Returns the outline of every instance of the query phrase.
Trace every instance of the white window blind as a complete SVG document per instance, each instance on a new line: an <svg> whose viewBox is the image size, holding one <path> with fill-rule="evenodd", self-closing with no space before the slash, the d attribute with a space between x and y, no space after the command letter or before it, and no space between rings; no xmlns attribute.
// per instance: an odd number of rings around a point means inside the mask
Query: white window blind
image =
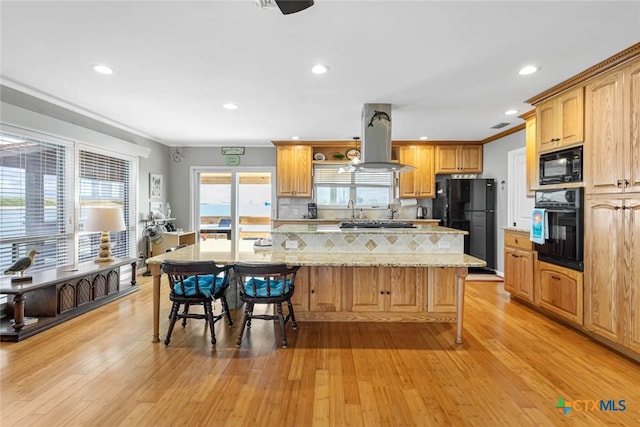
<svg viewBox="0 0 640 427"><path fill-rule="evenodd" d="M387 207L391 199L394 174L390 172L356 172L350 173L346 172L340 173L338 165L314 165L314 188L318 205L328 207L332 206L343 207L352 199L358 207Z"/></svg>
<svg viewBox="0 0 640 427"><path fill-rule="evenodd" d="M73 211L69 193L70 168L72 164L73 151L70 145L59 144L2 131L0 149L0 268L4 271L17 260L28 255L33 248L39 252L30 271L36 271L68 264L72 261L73 235Z"/></svg>
<svg viewBox="0 0 640 427"><path fill-rule="evenodd" d="M127 230L119 232L111 232L111 249L114 256L122 258L133 256L135 245L135 226L132 216L135 185L132 181L132 161L83 150L79 150L79 181L78 185L80 209L79 214L80 231L78 249L78 258L80 262L90 260L97 256L100 233L82 233L86 219L87 208L93 206L116 206L123 209Z"/></svg>

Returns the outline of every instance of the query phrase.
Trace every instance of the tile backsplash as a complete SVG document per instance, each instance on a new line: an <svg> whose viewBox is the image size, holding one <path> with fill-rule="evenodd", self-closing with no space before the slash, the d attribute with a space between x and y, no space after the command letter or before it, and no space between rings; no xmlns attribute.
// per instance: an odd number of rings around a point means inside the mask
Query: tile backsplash
<svg viewBox="0 0 640 427"><path fill-rule="evenodd" d="M278 209L277 219L298 219L305 218L308 213L307 204L313 201L311 198L279 198L277 203ZM334 219L351 218L351 210L346 207L343 209L325 209L318 206L318 219ZM397 206L395 208L396 212L394 216L395 219L416 219L416 206L409 206L405 207ZM386 219L388 214L388 209L364 209L363 213L366 219ZM427 218L432 218L432 199L419 199L418 204L427 208ZM355 218L359 217L360 209L355 209Z"/></svg>

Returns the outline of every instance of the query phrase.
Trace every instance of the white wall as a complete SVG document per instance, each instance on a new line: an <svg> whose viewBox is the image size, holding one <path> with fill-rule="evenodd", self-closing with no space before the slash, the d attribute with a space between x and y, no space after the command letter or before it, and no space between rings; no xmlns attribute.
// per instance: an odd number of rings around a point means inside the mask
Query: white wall
<svg viewBox="0 0 640 427"><path fill-rule="evenodd" d="M520 131L484 145L483 150L483 178L491 178L495 179L497 187L496 212L496 271L501 274L504 270L504 259L503 255L504 247L504 229L507 225L508 209L508 188L509 184L508 173L508 152L520 148L525 147L525 130Z"/></svg>

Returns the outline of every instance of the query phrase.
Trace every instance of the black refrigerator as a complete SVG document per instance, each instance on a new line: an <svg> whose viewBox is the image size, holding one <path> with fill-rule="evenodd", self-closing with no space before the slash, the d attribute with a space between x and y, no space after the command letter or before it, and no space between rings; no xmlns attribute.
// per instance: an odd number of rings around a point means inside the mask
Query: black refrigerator
<svg viewBox="0 0 640 427"><path fill-rule="evenodd" d="M448 179L436 182L436 197L433 203L433 217L441 220L441 225L452 228L464 230L470 232L465 237L465 253L484 260L488 263L486 269L495 270L496 266L496 249L495 242L496 238L495 219L495 181L491 179Z"/></svg>

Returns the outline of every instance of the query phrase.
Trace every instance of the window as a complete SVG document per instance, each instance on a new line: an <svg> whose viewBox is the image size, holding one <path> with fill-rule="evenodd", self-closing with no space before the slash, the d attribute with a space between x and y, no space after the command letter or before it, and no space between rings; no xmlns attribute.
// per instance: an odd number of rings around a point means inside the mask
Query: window
<svg viewBox="0 0 640 427"><path fill-rule="evenodd" d="M127 230L119 232L111 232L111 249L114 257L124 258L132 256L132 248L135 243L135 227L132 215L132 194L134 186L131 178L132 166L131 161L84 150L79 150L79 220L80 232L84 229L87 208L93 206L117 206L123 209ZM81 233L79 237L78 252L78 262L87 261L95 258L97 254L100 233Z"/></svg>
<svg viewBox="0 0 640 427"><path fill-rule="evenodd" d="M69 192L71 186L73 150L71 144L49 142L4 131L1 133L0 156L0 267L3 271L19 259L28 255L31 249L35 249L39 252L30 271L36 271L60 266L71 262L73 258L73 210Z"/></svg>
<svg viewBox="0 0 640 427"><path fill-rule="evenodd" d="M327 207L346 207L350 199L354 201L356 207L382 207L386 208L391 203L393 186L393 172L367 172L339 173L339 165L314 165L314 189L318 206Z"/></svg>
<svg viewBox="0 0 640 427"><path fill-rule="evenodd" d="M0 146L0 271L4 271L17 260L28 255L31 249L36 249L39 253L30 272L62 266L93 259L97 255L99 233L82 233L88 206L118 205L123 208L127 230L111 234L113 254L118 257L133 257L136 251L135 220L135 173L137 165L134 158L118 158L94 152L89 148L76 149L74 142L3 125ZM79 200L79 209L76 213L75 200ZM75 163L78 167L76 174Z"/></svg>

